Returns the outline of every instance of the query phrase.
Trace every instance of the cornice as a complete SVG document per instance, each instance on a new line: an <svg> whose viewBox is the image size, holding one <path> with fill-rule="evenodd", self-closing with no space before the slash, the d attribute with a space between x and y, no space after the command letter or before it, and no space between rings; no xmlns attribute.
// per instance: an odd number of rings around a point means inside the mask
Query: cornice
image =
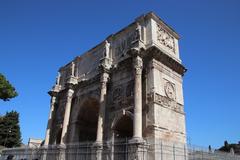
<svg viewBox="0 0 240 160"><path fill-rule="evenodd" d="M144 16L145 19L147 19L151 18L164 27L164 29L165 29L170 33L177 39L180 39L180 37L178 33L170 26L167 24L158 16L153 12L150 12L145 15Z"/></svg>
<svg viewBox="0 0 240 160"><path fill-rule="evenodd" d="M75 88L73 89L77 89L82 88L88 86L92 84L96 84L97 81L99 84L100 80L100 74L97 74L97 75L90 79L89 80L81 81L73 87Z"/></svg>
<svg viewBox="0 0 240 160"><path fill-rule="evenodd" d="M52 97L56 97L58 94L58 92L51 90L47 93Z"/></svg>
<svg viewBox="0 0 240 160"><path fill-rule="evenodd" d="M146 51L144 56L148 59L152 59L153 58L159 61L165 65L170 68L174 71L183 76L184 74L187 70L183 65L175 60L171 57L164 53L156 47L155 46L148 48Z"/></svg>

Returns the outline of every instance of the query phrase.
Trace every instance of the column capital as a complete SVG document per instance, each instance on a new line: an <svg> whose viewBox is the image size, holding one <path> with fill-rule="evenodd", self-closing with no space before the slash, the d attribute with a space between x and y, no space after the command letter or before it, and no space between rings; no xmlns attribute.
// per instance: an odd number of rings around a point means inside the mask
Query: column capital
<svg viewBox="0 0 240 160"><path fill-rule="evenodd" d="M108 82L109 78L109 73L105 72L104 71L101 75L100 80L101 83L105 83Z"/></svg>
<svg viewBox="0 0 240 160"><path fill-rule="evenodd" d="M74 90L69 88L67 92L67 96L68 98L72 98L73 94L74 94Z"/></svg>
<svg viewBox="0 0 240 160"><path fill-rule="evenodd" d="M143 64L142 58L139 56L137 56L133 58L133 65L135 72L136 75L142 74Z"/></svg>
<svg viewBox="0 0 240 160"><path fill-rule="evenodd" d="M77 77L71 75L67 80L67 84L69 85L73 85L78 83L78 81Z"/></svg>
<svg viewBox="0 0 240 160"><path fill-rule="evenodd" d="M100 89L103 89L107 87L107 83L109 79L109 74L105 72L104 71L101 75L100 80Z"/></svg>
<svg viewBox="0 0 240 160"><path fill-rule="evenodd" d="M135 57L139 56L140 57L144 56L143 55L143 53L144 49L134 48L130 48L127 52L127 54L134 58Z"/></svg>
<svg viewBox="0 0 240 160"><path fill-rule="evenodd" d="M65 85L67 90L71 89L72 91L73 89L75 85L76 84L70 83L66 83L66 85Z"/></svg>
<svg viewBox="0 0 240 160"><path fill-rule="evenodd" d="M112 60L109 58L105 58L107 57L100 59L100 62L98 68L100 73L101 71L101 73L104 72L108 72L108 74L112 65Z"/></svg>

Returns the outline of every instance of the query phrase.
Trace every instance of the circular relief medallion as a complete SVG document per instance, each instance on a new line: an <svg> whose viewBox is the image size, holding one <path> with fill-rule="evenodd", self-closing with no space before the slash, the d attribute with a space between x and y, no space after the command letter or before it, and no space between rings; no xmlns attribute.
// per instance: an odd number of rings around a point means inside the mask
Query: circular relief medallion
<svg viewBox="0 0 240 160"><path fill-rule="evenodd" d="M165 92L167 97L173 100L174 98L175 100L175 90L173 84L169 82L166 82L165 87Z"/></svg>

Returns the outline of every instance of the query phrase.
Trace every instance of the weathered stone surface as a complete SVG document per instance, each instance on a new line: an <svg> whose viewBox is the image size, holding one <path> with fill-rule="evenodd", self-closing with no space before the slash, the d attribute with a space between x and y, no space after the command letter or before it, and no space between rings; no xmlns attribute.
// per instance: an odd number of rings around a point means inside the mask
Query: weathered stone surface
<svg viewBox="0 0 240 160"><path fill-rule="evenodd" d="M186 140L184 105L182 83L182 79L183 75L186 70L182 64L179 55L178 43L179 35L158 17L152 12L138 18L131 24L117 33L110 36L104 41L59 69L59 74L55 85L50 93L52 97L50 114L45 144L59 144L76 143L86 141L96 141L95 146L100 146L103 141L129 138L133 142L144 144L144 139L151 138L156 141L159 139L185 144Z"/></svg>

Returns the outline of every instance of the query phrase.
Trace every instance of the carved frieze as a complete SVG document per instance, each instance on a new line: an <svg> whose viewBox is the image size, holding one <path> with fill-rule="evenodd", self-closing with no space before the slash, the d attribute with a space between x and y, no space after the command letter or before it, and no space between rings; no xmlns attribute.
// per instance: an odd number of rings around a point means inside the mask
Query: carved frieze
<svg viewBox="0 0 240 160"><path fill-rule="evenodd" d="M163 27L158 24L157 27L157 38L158 42L166 47L171 51L175 53L175 46L174 37L169 34Z"/></svg>
<svg viewBox="0 0 240 160"><path fill-rule="evenodd" d="M175 101L172 100L165 96L162 96L156 93L155 94L155 102L156 102L162 105L169 107L171 107L175 105Z"/></svg>
<svg viewBox="0 0 240 160"><path fill-rule="evenodd" d="M170 97L160 95L160 94L152 92L152 94L151 92L148 96L148 101L151 102L156 103L164 107L168 108L172 110L180 113L184 113L183 109L183 105L182 105L178 103L173 99L168 98Z"/></svg>
<svg viewBox="0 0 240 160"><path fill-rule="evenodd" d="M133 86L133 81L129 81L129 82L119 85L113 88L112 95L111 99L112 99L112 107L115 111L116 110L123 108L127 108L131 106L133 106L133 90L134 84Z"/></svg>

